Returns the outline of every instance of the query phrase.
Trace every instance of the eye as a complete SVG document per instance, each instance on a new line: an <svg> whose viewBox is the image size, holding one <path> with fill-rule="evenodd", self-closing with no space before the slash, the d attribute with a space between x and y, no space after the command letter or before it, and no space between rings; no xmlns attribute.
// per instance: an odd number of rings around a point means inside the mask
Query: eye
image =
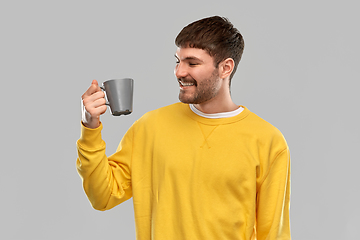
<svg viewBox="0 0 360 240"><path fill-rule="evenodd" d="M197 63L189 63L190 66L196 66L200 64Z"/></svg>

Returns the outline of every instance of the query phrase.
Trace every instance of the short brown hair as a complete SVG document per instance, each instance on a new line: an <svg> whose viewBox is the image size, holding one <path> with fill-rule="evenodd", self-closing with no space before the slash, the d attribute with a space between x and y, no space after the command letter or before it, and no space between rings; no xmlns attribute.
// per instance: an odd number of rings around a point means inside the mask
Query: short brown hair
<svg viewBox="0 0 360 240"><path fill-rule="evenodd" d="M214 58L215 67L218 67L219 63L228 58L232 58L235 63L233 71L230 77L230 82L234 74L240 61L244 48L244 41L242 36L229 20L223 17L213 16L214 17L205 18L194 22L183 28L176 38L175 43L177 47L189 47L202 49L208 52L208 54Z"/></svg>

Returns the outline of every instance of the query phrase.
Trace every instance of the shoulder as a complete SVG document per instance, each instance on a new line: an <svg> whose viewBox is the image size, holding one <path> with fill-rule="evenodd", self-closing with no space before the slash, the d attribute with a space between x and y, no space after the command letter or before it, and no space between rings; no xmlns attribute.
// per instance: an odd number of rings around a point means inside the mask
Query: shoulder
<svg viewBox="0 0 360 240"><path fill-rule="evenodd" d="M251 111L246 120L251 127L253 134L264 140L273 142L275 144L279 144L283 146L285 148L287 148L287 144L285 139L283 135L279 129L267 121L252 112Z"/></svg>
<svg viewBox="0 0 360 240"><path fill-rule="evenodd" d="M150 111L146 113L136 121L136 125L145 125L149 126L154 125L160 125L167 122L171 121L175 118L176 119L184 115L183 112L185 108L184 104L179 102Z"/></svg>
<svg viewBox="0 0 360 240"><path fill-rule="evenodd" d="M164 119L165 117L165 119L172 116L180 114L183 111L184 105L183 103L175 103L170 105L153 110L146 113L137 121L139 121L143 122L144 121L148 121L159 120L159 118Z"/></svg>

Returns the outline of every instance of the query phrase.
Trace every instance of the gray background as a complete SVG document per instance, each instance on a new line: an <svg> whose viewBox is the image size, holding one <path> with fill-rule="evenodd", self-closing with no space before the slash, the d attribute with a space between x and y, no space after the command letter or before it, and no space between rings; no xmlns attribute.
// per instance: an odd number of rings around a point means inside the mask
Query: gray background
<svg viewBox="0 0 360 240"><path fill-rule="evenodd" d="M294 240L343 239L357 239L360 233L359 181L357 176L359 157L359 83L359 4L354 1L207 1L72 1L0 1L1 42L0 47L1 110L0 221L0 239L135 239L135 234L132 201L128 201L109 211L101 212L92 209L82 189L81 182L75 168L77 154L75 144L80 135L80 97L94 78L101 82L111 78L131 77L135 79L134 110L132 115L124 117L112 117L108 111L102 118L104 124L103 137L107 143L107 155L114 152L122 136L131 124L146 112L178 101L178 85L173 73L176 49L174 40L179 31L188 23L207 16L219 15L228 17L245 37L245 52L233 82L232 92L234 101L245 106L280 129L287 139L292 155L292 192L291 213L292 235Z"/></svg>

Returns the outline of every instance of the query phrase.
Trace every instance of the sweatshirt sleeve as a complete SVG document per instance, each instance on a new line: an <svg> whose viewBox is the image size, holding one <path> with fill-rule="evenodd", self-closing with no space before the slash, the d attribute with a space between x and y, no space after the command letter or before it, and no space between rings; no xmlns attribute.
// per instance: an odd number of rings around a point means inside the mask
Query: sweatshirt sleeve
<svg viewBox="0 0 360 240"><path fill-rule="evenodd" d="M132 144L132 132L130 128L121 141L116 153L108 158L105 153L106 145L101 136L102 124L96 129L91 129L87 128L83 125L81 125L81 136L77 143L78 157L76 163L77 170L82 180L84 190L93 208L102 211L110 209L132 197L130 168L131 170Z"/></svg>
<svg viewBox="0 0 360 240"><path fill-rule="evenodd" d="M286 149L280 152L270 166L269 170L258 191L257 196L257 209L256 223L257 240L291 240L290 231L289 206L290 206L290 154L288 148Z"/></svg>

